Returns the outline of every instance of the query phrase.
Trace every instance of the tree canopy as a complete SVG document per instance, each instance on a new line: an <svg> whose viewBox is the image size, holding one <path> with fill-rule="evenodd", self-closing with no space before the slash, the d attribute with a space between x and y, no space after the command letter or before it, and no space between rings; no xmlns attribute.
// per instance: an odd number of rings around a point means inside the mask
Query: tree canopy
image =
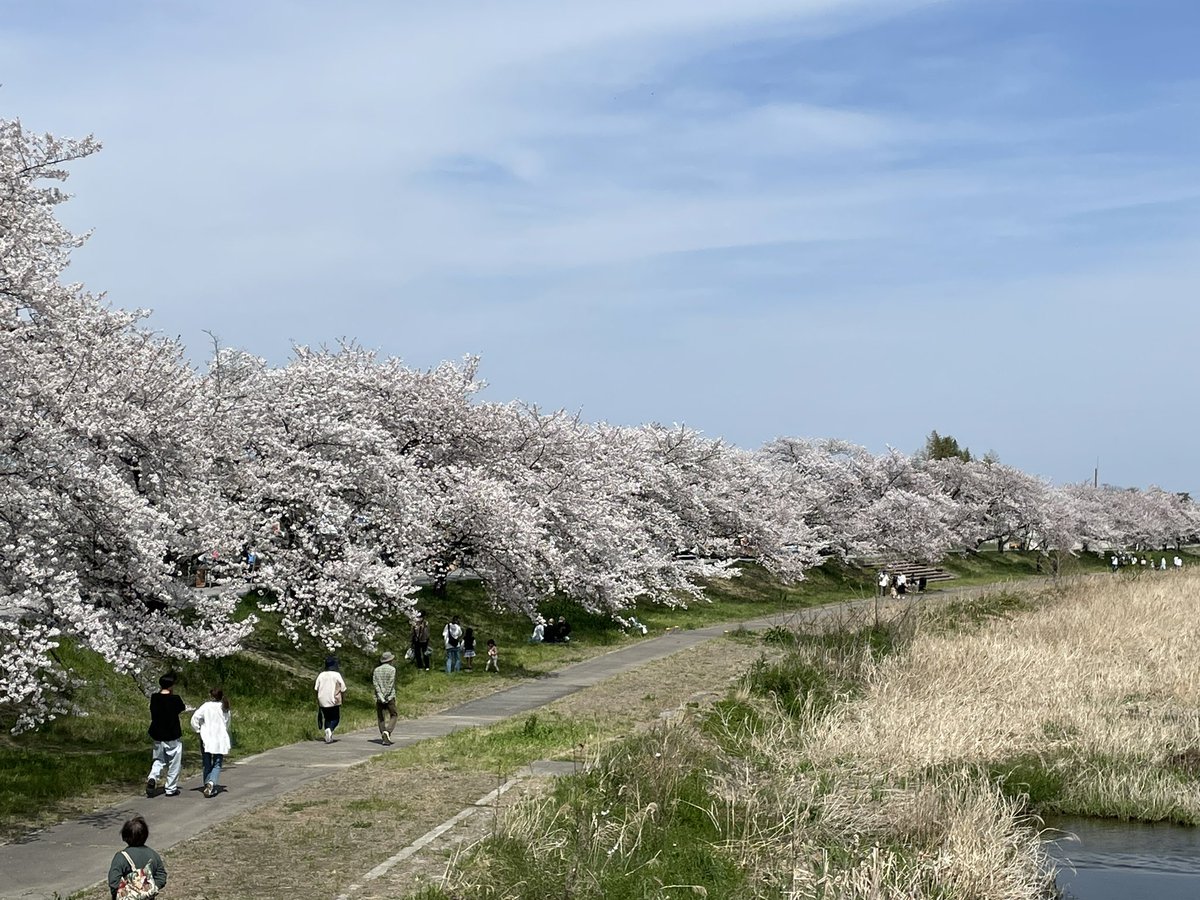
<svg viewBox="0 0 1200 900"><path fill-rule="evenodd" d="M58 650L65 640L94 651L119 670L137 675L146 665L233 654L256 621L237 612L239 597L252 591L290 639L333 649L347 643L372 647L386 619L412 614L418 582L466 569L482 580L496 604L532 617L547 596L567 596L587 609L616 615L636 603L684 604L702 599L711 580L737 576L737 561L750 557L785 580L796 580L828 558L929 558L992 540L1070 551L1079 544L1156 546L1200 531L1200 512L1186 495L1081 484L1058 487L990 458L978 462L952 438L932 432L924 453L874 453L846 441L782 437L758 449L740 449L681 425L615 426L526 405L482 402L475 358L419 371L353 344L324 348L296 347L287 364L276 367L239 350L217 350L203 374L187 365L181 345L147 329L144 313L118 310L61 276L79 242L54 217L66 163L96 151L96 143L30 135L16 121L0 121L0 562L0 722L18 732L70 709L71 674ZM192 591L186 579L198 558L222 570L222 591Z"/></svg>

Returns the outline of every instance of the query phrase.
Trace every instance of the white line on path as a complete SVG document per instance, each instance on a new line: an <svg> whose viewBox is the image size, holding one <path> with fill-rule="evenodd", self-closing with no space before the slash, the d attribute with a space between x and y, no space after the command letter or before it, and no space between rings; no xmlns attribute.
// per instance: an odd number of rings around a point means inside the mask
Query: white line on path
<svg viewBox="0 0 1200 900"><path fill-rule="evenodd" d="M515 785L529 776L522 775L514 777L474 802L471 807L465 808L454 816L427 832L412 843L366 873L361 881L349 885L344 893L339 895L335 900L349 900L352 893L363 888L365 884L383 876L397 864L405 860L484 807L489 806Z"/></svg>

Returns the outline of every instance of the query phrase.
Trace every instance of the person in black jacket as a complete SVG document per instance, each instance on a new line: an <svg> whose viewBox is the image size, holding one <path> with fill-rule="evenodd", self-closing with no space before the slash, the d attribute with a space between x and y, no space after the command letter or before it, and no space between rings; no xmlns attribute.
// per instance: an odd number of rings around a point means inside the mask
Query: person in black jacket
<svg viewBox="0 0 1200 900"><path fill-rule="evenodd" d="M182 733L179 717L186 709L183 700L172 691L177 678L174 672L168 672L159 679L160 690L151 696L149 701L150 717L149 736L154 741L153 762L146 784L146 797L154 797L165 769L166 773L165 795L171 797L180 795L179 780L182 762Z"/></svg>
<svg viewBox="0 0 1200 900"><path fill-rule="evenodd" d="M107 878L113 900L116 900L118 888L123 878L137 870L148 866L153 880L160 890L167 885L167 871L159 853L145 845L149 835L149 828L144 818L137 814L123 824L120 837L126 842L126 848L114 855Z"/></svg>

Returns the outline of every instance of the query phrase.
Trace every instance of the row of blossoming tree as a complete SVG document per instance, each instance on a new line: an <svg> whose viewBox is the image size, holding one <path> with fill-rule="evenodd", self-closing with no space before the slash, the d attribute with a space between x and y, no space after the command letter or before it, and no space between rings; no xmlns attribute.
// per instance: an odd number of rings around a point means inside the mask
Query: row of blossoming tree
<svg viewBox="0 0 1200 900"><path fill-rule="evenodd" d="M233 653L255 622L237 614L237 596L255 587L293 640L371 646L384 620L411 612L418 578L440 583L457 568L481 577L496 604L529 614L550 594L569 596L587 609L618 613L639 599L677 605L702 598L706 580L734 575L733 560L750 556L787 581L831 557L939 558L950 551L1015 540L1047 547L1161 545L1195 533L1200 516L1190 500L1153 488L1143 491L1076 485L1059 487L995 461L930 460L893 451L880 456L846 442L781 438L758 450L740 449L683 427L618 427L522 405L481 402L475 360L418 371L355 346L297 350L282 368L233 350L215 351L206 372L193 371L179 344L146 328L144 312L123 312L63 278L72 249L82 242L55 219L65 163L96 151L96 143L31 135L15 121L0 121L0 709L6 726L25 730L63 711L69 675L55 653L64 638L91 649L122 671L134 672L149 659L189 659ZM231 566L228 590L217 596L195 594L183 576L195 558L214 554L220 559L257 558L256 566Z"/></svg>

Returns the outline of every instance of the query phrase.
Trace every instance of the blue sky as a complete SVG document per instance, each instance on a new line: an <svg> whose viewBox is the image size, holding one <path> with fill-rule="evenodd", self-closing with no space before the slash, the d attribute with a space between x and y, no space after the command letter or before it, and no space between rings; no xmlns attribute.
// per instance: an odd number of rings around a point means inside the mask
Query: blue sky
<svg viewBox="0 0 1200 900"><path fill-rule="evenodd" d="M293 343L317 344L348 336L419 367L478 353L490 398L580 410L588 420L682 422L749 448L779 435L828 436L914 451L932 428L1058 482L1089 478L1098 457L1102 481L1200 492L1195 470L1200 253L1200 67L1194 49L1200 6L1183 0L963 0L942 2L823 0L442 3L0 2L0 109L34 129L101 138L103 153L74 167L66 221L94 233L72 273L119 306L153 308L152 326L184 339L197 361L205 358L205 331L280 363Z"/></svg>

